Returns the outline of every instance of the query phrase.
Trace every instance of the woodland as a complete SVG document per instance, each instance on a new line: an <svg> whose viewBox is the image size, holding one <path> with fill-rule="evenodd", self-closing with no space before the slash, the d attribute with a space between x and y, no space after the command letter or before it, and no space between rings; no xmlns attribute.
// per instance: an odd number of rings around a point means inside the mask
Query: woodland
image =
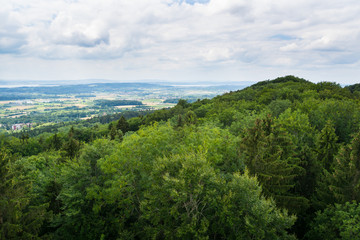
<svg viewBox="0 0 360 240"><path fill-rule="evenodd" d="M260 82L241 90L232 91L214 98L199 100L192 103L180 99L175 107L154 111L147 114L118 114L106 121L84 121L50 126L35 130L28 129L19 133L1 133L0 138L0 239L100 239L331 239L360 240L360 83L344 87L332 82L315 83L293 76L288 76Z"/></svg>

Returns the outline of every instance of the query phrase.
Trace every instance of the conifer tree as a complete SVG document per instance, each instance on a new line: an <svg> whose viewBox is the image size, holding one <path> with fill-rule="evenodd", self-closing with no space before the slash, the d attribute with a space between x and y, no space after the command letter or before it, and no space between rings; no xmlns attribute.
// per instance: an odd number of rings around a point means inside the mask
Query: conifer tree
<svg viewBox="0 0 360 240"><path fill-rule="evenodd" d="M338 138L335 132L335 129L332 122L329 120L321 131L317 139L316 146L317 144L317 158L322 168L324 168L328 171L330 171L334 161L334 157L338 151L338 147L337 142Z"/></svg>
<svg viewBox="0 0 360 240"><path fill-rule="evenodd" d="M183 118L181 114L179 114L177 118L177 120L176 127L179 128L184 126L184 122Z"/></svg>
<svg viewBox="0 0 360 240"><path fill-rule="evenodd" d="M359 202L360 200L360 131L354 137L351 143L347 146L341 149L336 159L333 172L330 176L329 183L329 187L330 191L334 194L335 199L340 203L346 203L344 202L355 200Z"/></svg>
<svg viewBox="0 0 360 240"><path fill-rule="evenodd" d="M323 209L335 203L345 203L353 200L360 201L360 131L354 137L351 143L341 148L335 158L333 170L329 170L324 169L318 181L316 192L316 194L313 200L316 208Z"/></svg>
<svg viewBox="0 0 360 240"><path fill-rule="evenodd" d="M69 138L73 138L75 134L75 130L73 126L72 125L69 131L68 136Z"/></svg>
<svg viewBox="0 0 360 240"><path fill-rule="evenodd" d="M111 124L108 126L111 126L109 133L110 140L114 140L117 134L117 130L115 125Z"/></svg>
<svg viewBox="0 0 360 240"><path fill-rule="evenodd" d="M75 158L77 155L80 149L80 142L74 138L74 129L72 126L68 134L69 138L67 142L65 142L63 146L63 150L65 150L66 154L64 155L68 157L71 159Z"/></svg>
<svg viewBox="0 0 360 240"><path fill-rule="evenodd" d="M63 149L64 149L66 153L65 155L71 159L75 158L78 153L80 149L80 142L73 138L71 138L66 142L64 144Z"/></svg>
<svg viewBox="0 0 360 240"><path fill-rule="evenodd" d="M120 116L122 117L118 120L116 127L117 129L122 131L123 135L124 134L128 131L129 131L129 125L127 121L124 116Z"/></svg>
<svg viewBox="0 0 360 240"><path fill-rule="evenodd" d="M61 142L57 134L58 133L55 133L52 138L51 145L55 150L59 150L61 146Z"/></svg>
<svg viewBox="0 0 360 240"><path fill-rule="evenodd" d="M248 129L247 135L243 139L241 145L241 150L243 154L246 166L248 169L250 174L256 176L263 187L263 191L266 196L270 196L274 198L279 206L286 207L293 210L303 207L307 204L307 200L303 197L292 195L291 190L296 185L295 178L303 173L303 169L299 165L299 159L295 157L294 146L291 140L285 132L281 131L279 127L275 126L270 116L268 116L262 120L257 119L253 128Z"/></svg>
<svg viewBox="0 0 360 240"><path fill-rule="evenodd" d="M108 129L110 132L113 126L113 123L111 121L108 126Z"/></svg>

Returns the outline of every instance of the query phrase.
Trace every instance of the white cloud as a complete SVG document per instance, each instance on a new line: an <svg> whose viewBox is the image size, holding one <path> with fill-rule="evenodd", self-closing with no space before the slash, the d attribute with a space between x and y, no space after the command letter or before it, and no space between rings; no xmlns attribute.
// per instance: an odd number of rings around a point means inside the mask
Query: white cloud
<svg viewBox="0 0 360 240"><path fill-rule="evenodd" d="M91 68L94 61L103 67L107 64L113 64L121 70L113 71L112 78L118 78L122 71L146 78L146 74L164 76L161 72L173 72L194 73L199 77L208 68L224 73L228 71L233 73L246 69L250 72L254 69L274 72L284 68L297 73L301 69L323 69L346 65L353 67L359 65L360 48L358 43L360 39L360 4L355 0L321 0L317 1L303 0L290 1L286 0L271 1L265 0L213 0L183 1L161 0L80 0L76 1L66 0L0 0L0 59L11 56L12 64L24 63L25 59L37 59L44 62L53 61L58 65L49 63L56 73L56 66L65 65L67 61ZM14 75L9 68L0 73L0 78ZM34 72L40 70L34 65ZM91 77L87 72L82 75ZM102 75L99 69L96 75ZM93 68L90 72L94 74Z"/></svg>

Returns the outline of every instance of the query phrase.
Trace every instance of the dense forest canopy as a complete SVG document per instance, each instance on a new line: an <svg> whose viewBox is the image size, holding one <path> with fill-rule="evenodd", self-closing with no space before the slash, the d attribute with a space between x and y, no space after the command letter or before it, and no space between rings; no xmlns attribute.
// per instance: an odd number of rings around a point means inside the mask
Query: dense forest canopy
<svg viewBox="0 0 360 240"><path fill-rule="evenodd" d="M313 83L291 75L272 80L260 82L244 89L219 96L190 103L180 99L175 107L151 112L146 115L133 114L109 116L103 121L88 120L71 124L60 124L14 134L0 135L0 239L352 239L357 239L360 234L360 133L359 129L360 109L360 89L358 84L342 87L338 84L329 82Z"/></svg>

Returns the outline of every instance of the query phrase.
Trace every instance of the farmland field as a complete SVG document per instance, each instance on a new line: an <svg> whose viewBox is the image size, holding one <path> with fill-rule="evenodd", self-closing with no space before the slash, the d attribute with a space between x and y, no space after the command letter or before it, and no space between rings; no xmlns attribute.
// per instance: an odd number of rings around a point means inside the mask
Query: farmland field
<svg viewBox="0 0 360 240"><path fill-rule="evenodd" d="M228 91L242 89L243 85L182 85L139 83L94 83L88 84L51 86L7 87L0 88L0 128L4 130L10 130L13 124L30 123L35 126L41 125L45 123L55 123L71 121L79 119L85 119L128 111L147 111L173 107L179 99L184 99L190 102L194 102L198 99L211 98Z"/></svg>

